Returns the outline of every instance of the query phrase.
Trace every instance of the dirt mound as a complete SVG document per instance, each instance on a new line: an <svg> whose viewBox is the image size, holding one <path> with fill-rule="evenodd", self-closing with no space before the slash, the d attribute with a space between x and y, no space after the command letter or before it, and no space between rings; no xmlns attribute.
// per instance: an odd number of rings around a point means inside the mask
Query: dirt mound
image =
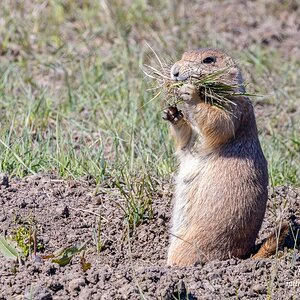
<svg viewBox="0 0 300 300"><path fill-rule="evenodd" d="M64 181L51 176L31 176L22 180L14 179L10 182L4 179L0 189L0 200L2 209L0 213L1 232L9 236L21 224L25 224L29 219L34 220L38 229L37 238L41 248L36 259L27 259L24 264L16 267L14 262L0 258L0 299L185 299L242 298L247 299L251 297L265 299L267 295L275 299L287 299L298 294L300 290L300 265L299 250L291 248L279 253L278 257L262 260L241 260L213 261L204 265L186 268L170 268L165 265L168 240L168 230L170 217L171 187L169 183L159 185L153 200L154 219L147 219L130 234L120 204L125 202L116 190L96 187L92 182L82 181ZM300 221L300 191L286 187L280 187L270 192L267 212L258 243L272 232L279 220L286 219L295 224ZM79 255L75 256L70 263L63 267L53 262L41 258L41 254L50 254L62 247L78 245L87 242L85 260L91 264L91 268L84 272L81 267ZM93 232L99 232L101 240L101 252L97 252ZM291 235L286 243L293 245ZM101 229L97 227L101 215Z"/></svg>

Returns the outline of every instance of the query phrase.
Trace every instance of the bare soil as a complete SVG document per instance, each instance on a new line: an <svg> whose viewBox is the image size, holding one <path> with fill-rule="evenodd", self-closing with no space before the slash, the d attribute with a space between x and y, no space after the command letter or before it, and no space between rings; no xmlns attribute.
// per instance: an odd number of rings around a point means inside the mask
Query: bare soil
<svg viewBox="0 0 300 300"><path fill-rule="evenodd" d="M1 232L10 235L14 229L33 217L38 227L37 241L44 246L35 257L30 257L19 266L14 262L0 258L0 299L144 299L198 299L221 299L234 298L242 299L257 298L266 299L267 295L271 295L273 299L296 299L299 292L300 268L299 250L293 248L293 239L291 232L285 243L286 248L275 257L261 260L248 259L244 260L232 259L224 261L213 261L201 266L185 268L173 268L166 266L166 258L172 189L171 185L167 182L159 184L157 191L153 198L154 217L146 220L129 234L128 227L119 204L123 201L116 190L103 187L96 187L92 180L72 181L64 181L49 175L31 176L24 179L2 180L0 191L1 210L0 215ZM287 187L279 187L270 192L267 212L257 243L271 234L279 220L285 220L295 224L300 223L300 191ZM73 258L69 265L62 267L48 259L41 258L42 255L49 254L62 247L78 245L87 242L86 260L91 263L91 268L84 272L79 261L79 256ZM97 221L101 213L101 235L102 251L98 253L92 237L93 228L97 228Z"/></svg>

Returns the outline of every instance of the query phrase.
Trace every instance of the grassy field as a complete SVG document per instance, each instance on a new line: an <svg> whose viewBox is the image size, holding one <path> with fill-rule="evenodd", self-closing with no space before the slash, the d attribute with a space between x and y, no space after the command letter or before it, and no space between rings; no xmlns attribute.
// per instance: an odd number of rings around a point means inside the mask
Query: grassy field
<svg viewBox="0 0 300 300"><path fill-rule="evenodd" d="M150 100L155 94L141 69L144 63L152 63L154 58L147 44L151 45L162 57L178 59L184 49L209 46L225 48L239 61L248 83L248 90L263 96L254 99L262 145L269 163L270 183L274 186L287 184L299 185L300 146L299 120L300 86L299 60L292 56L286 59L274 47L255 44L239 49L224 40L210 28L202 28L207 34L199 40L199 25L194 23L193 6L198 1L73 1L69 0L63 1L52 0L48 1L24 1L14 4L9 1L1 1L0 18L0 172L20 177L36 173L54 173L66 178L80 178L92 175L99 184L118 185L125 183L130 186L137 181L151 189L155 182L175 171L176 163L172 155L173 149L167 126L161 119L162 99ZM266 9L273 10L273 5L266 5Z"/></svg>

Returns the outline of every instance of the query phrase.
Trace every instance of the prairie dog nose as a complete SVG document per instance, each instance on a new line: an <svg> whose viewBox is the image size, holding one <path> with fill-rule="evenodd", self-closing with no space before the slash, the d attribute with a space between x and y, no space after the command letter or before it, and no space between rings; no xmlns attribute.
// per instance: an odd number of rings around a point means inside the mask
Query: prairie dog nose
<svg viewBox="0 0 300 300"><path fill-rule="evenodd" d="M179 77L179 67L175 64L174 64L171 69L170 74L171 72L171 79L174 80L181 80L177 77Z"/></svg>
<svg viewBox="0 0 300 300"><path fill-rule="evenodd" d="M188 72L185 71L180 64L175 63L171 68L170 75L171 75L171 79L177 81L183 81L187 79L189 75Z"/></svg>

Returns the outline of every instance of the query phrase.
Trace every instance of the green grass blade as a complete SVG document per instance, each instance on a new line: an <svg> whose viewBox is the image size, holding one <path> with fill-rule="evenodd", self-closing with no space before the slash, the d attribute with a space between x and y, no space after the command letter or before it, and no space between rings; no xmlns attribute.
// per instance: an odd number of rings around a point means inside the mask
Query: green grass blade
<svg viewBox="0 0 300 300"><path fill-rule="evenodd" d="M19 253L16 248L12 245L2 236L0 236L0 253L7 259L12 259L17 260L19 257L20 256Z"/></svg>

